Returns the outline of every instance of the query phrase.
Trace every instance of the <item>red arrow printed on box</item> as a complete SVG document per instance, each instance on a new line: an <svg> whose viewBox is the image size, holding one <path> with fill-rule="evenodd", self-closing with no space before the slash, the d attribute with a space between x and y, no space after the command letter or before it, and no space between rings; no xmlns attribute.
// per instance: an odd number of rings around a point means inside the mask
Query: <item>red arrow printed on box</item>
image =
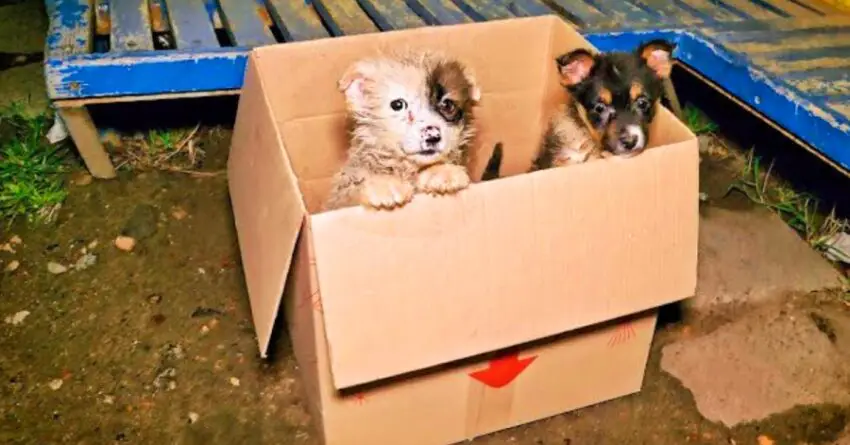
<svg viewBox="0 0 850 445"><path fill-rule="evenodd" d="M481 370L469 373L470 377L492 388L501 388L509 384L517 378L538 356L535 356L519 359L519 354L515 353L496 359L490 361L488 368Z"/></svg>

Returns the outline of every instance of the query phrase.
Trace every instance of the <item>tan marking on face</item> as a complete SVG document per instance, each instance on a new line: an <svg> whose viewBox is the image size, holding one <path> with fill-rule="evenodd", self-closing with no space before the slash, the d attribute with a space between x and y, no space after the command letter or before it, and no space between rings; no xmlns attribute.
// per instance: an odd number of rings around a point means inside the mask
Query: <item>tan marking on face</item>
<svg viewBox="0 0 850 445"><path fill-rule="evenodd" d="M633 82L631 86L630 91L630 98L634 101L644 93L644 90L643 85L637 82Z"/></svg>
<svg viewBox="0 0 850 445"><path fill-rule="evenodd" d="M607 105L611 105L613 98L611 91L604 87L601 87L599 93L599 99L604 103Z"/></svg>

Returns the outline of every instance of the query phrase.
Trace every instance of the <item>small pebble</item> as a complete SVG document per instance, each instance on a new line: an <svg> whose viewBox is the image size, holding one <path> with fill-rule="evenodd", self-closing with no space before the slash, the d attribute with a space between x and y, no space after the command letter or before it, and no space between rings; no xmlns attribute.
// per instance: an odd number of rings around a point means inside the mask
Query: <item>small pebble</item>
<svg viewBox="0 0 850 445"><path fill-rule="evenodd" d="M13 260L6 265L4 269L6 273L7 272L10 273L15 271L19 268L20 264L20 262L16 260Z"/></svg>
<svg viewBox="0 0 850 445"><path fill-rule="evenodd" d="M103 403L109 405L113 405L114 403L114 396L108 395L103 397Z"/></svg>
<svg viewBox="0 0 850 445"><path fill-rule="evenodd" d="M158 294L153 294L148 296L148 302L152 304L159 304L162 300L162 296Z"/></svg>
<svg viewBox="0 0 850 445"><path fill-rule="evenodd" d="M125 236L118 236L114 242L115 246L122 251L129 252L133 250L136 244L136 240L134 238Z"/></svg>
<svg viewBox="0 0 850 445"><path fill-rule="evenodd" d="M60 389L61 388L63 384L63 380L61 379L54 379L49 382L48 385L51 389L55 391Z"/></svg>
<svg viewBox="0 0 850 445"><path fill-rule="evenodd" d="M201 334L204 335L208 334L210 330L210 328L205 325L203 325L200 330Z"/></svg>
<svg viewBox="0 0 850 445"><path fill-rule="evenodd" d="M708 201L708 194L704 192L700 192L699 195L699 200L702 202L704 202Z"/></svg>
<svg viewBox="0 0 850 445"><path fill-rule="evenodd" d="M47 265L47 270L52 274L58 275L67 272L68 268L65 266L61 264L53 262L49 262Z"/></svg>
<svg viewBox="0 0 850 445"><path fill-rule="evenodd" d="M15 235L10 238L9 243L13 245L17 245L22 244L22 239L17 235Z"/></svg>
<svg viewBox="0 0 850 445"><path fill-rule="evenodd" d="M87 245L87 246L89 250L93 250L98 245L98 241L96 240L92 241Z"/></svg>
<svg viewBox="0 0 850 445"><path fill-rule="evenodd" d="M239 379L235 377L231 377L230 380L230 384L235 387L241 386L240 385L240 381Z"/></svg>
<svg viewBox="0 0 850 445"><path fill-rule="evenodd" d="M202 275L206 274L206 272L204 268L198 268L198 273Z"/></svg>
<svg viewBox="0 0 850 445"><path fill-rule="evenodd" d="M73 184L77 186L85 186L91 184L93 180L92 176L88 174L81 174L72 180Z"/></svg>
<svg viewBox="0 0 850 445"><path fill-rule="evenodd" d="M773 445L775 444L774 440L769 437L764 435L760 435L757 439L758 445Z"/></svg>
<svg viewBox="0 0 850 445"><path fill-rule="evenodd" d="M176 207L172 209L172 217L177 220L181 220L185 219L188 215L187 211L180 207Z"/></svg>
<svg viewBox="0 0 850 445"><path fill-rule="evenodd" d="M199 416L197 413L191 412L188 415L190 425L195 423L199 420Z"/></svg>
<svg viewBox="0 0 850 445"><path fill-rule="evenodd" d="M20 311L11 316L7 316L4 320L6 324L19 325L30 315L29 311L23 310L25 311Z"/></svg>
<svg viewBox="0 0 850 445"><path fill-rule="evenodd" d="M10 243L4 243L6 244L0 245L0 251L5 251L13 254L17 252L12 248Z"/></svg>
<svg viewBox="0 0 850 445"><path fill-rule="evenodd" d="M76 262L73 267L77 270L83 270L88 268L92 266L97 263L97 258L94 254L86 253L79 258Z"/></svg>

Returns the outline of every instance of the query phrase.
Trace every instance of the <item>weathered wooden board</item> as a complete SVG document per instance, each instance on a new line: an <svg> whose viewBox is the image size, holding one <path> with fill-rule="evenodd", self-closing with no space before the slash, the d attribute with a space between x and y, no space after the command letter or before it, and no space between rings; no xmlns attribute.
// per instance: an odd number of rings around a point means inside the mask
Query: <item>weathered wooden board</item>
<svg viewBox="0 0 850 445"><path fill-rule="evenodd" d="M171 24L171 28L175 38L176 48L181 49L194 49L215 48L219 46L212 21L203 3L199 1L175 0L165 0Z"/></svg>
<svg viewBox="0 0 850 445"><path fill-rule="evenodd" d="M110 10L111 34L110 47L112 51L147 51L154 50L149 10L147 0L125 0L117 2L111 2L109 6Z"/></svg>
<svg viewBox="0 0 850 445"><path fill-rule="evenodd" d="M93 12L89 0L46 0L50 22L45 66L51 99L101 100L114 96L184 94L237 90L241 85L247 48L276 42L271 22L286 42L434 25L444 25L555 13L576 24L593 44L603 50L630 50L650 38L669 38L677 43L676 56L687 66L747 107L809 146L838 167L850 169L850 17L836 14L835 7L813 0L393 0L165 0L167 23L159 23L156 29L173 31L178 50L165 51L153 50L151 21L145 0L112 1L110 11L112 52L92 55ZM220 48L213 29L220 5L224 31L229 33L237 48Z"/></svg>

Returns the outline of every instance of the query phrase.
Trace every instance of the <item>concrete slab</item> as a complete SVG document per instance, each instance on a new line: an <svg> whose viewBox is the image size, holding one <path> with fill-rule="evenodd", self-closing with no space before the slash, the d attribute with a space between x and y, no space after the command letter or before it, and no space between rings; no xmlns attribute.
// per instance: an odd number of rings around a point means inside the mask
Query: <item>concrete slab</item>
<svg viewBox="0 0 850 445"><path fill-rule="evenodd" d="M662 349L661 368L678 379L692 392L698 409L705 418L732 427L746 422L762 420L773 414L786 411L797 405L810 405L827 403L850 404L850 356L838 346L845 340L838 340L837 335L844 335L841 326L814 312L785 305L772 304L750 313L702 337L680 340Z"/></svg>
<svg viewBox="0 0 850 445"><path fill-rule="evenodd" d="M756 304L792 292L806 292L839 286L841 277L838 271L804 241L776 215L765 209L757 207L735 210L712 206L704 210L700 223L698 282L696 296L687 303L693 308L699 311L709 310L730 303Z"/></svg>

